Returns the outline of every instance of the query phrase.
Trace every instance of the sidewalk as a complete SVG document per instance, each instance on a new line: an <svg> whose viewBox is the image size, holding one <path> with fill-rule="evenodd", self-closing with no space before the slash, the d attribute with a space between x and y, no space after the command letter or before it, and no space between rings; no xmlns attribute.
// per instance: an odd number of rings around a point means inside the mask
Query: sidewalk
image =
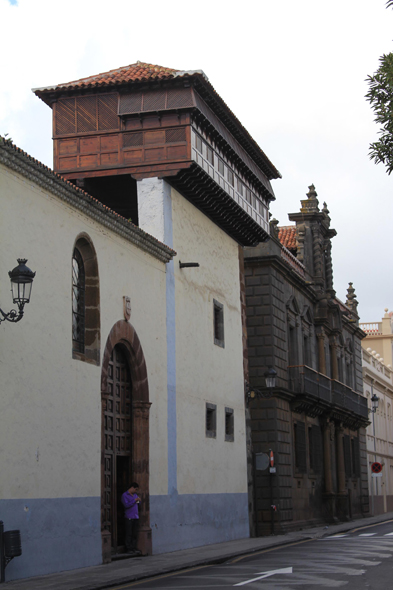
<svg viewBox="0 0 393 590"><path fill-rule="evenodd" d="M133 581L192 567L223 562L239 556L273 547L310 539L314 539L393 519L393 512L382 515L356 520L340 524L311 528L283 535L244 539L163 554L117 561L107 565L102 565L32 578L7 582L0 586L1 590L98 590L128 583Z"/></svg>

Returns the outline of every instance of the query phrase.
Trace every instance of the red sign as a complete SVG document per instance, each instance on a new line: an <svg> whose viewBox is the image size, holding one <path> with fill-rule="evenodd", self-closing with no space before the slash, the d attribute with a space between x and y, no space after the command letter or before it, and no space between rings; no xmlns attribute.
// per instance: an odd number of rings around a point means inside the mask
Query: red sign
<svg viewBox="0 0 393 590"><path fill-rule="evenodd" d="M371 471L374 473L380 473L382 470L382 464L378 462L373 462L371 466Z"/></svg>
<svg viewBox="0 0 393 590"><path fill-rule="evenodd" d="M274 465L274 456L273 451L270 451L270 466L273 467Z"/></svg>

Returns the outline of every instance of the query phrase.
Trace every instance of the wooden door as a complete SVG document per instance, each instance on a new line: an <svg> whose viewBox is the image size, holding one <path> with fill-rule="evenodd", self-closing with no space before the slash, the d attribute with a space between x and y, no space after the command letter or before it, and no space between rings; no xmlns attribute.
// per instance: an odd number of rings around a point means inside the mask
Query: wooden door
<svg viewBox="0 0 393 590"><path fill-rule="evenodd" d="M128 364L121 345L116 345L113 350L108 368L108 394L104 416L104 520L103 527L111 533L112 553L118 553L124 549L124 537L123 508L120 501L122 493L126 490L131 482L132 466L132 422L131 418L132 404L132 384Z"/></svg>

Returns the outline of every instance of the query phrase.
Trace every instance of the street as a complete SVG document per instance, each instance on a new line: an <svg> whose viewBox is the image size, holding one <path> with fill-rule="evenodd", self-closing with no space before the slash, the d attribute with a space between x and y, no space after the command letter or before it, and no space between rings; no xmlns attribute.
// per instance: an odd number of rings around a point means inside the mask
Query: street
<svg viewBox="0 0 393 590"><path fill-rule="evenodd" d="M224 564L195 568L117 587L112 590L126 590L130 588L139 588L144 590L217 588L226 589L238 587L265 590L283 590L304 587L312 589L321 588L339 588L344 587L349 590L387 590L392 587L393 561L393 520L380 524L357 528L347 533L328 536L321 539L304 541L262 551L252 555L240 557Z"/></svg>

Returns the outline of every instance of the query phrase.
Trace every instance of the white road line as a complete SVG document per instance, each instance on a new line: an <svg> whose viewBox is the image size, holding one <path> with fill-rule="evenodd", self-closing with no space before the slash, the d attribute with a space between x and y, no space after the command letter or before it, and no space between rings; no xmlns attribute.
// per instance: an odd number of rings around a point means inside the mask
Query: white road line
<svg viewBox="0 0 393 590"><path fill-rule="evenodd" d="M389 533L384 535L385 536L393 536L393 532Z"/></svg>
<svg viewBox="0 0 393 590"><path fill-rule="evenodd" d="M287 567L289 568L284 568L276 570L266 571L268 572L261 572L259 573L263 574L256 578L250 579L240 583L233 585L236 586L241 586L272 576L276 574L292 574L293 572L293 568L291 567Z"/></svg>
<svg viewBox="0 0 393 590"><path fill-rule="evenodd" d="M339 534L335 535L327 537L327 539L334 539L343 538L348 536L348 534Z"/></svg>
<svg viewBox="0 0 393 590"><path fill-rule="evenodd" d="M361 537L370 537L375 535L378 533L364 533L359 535Z"/></svg>

